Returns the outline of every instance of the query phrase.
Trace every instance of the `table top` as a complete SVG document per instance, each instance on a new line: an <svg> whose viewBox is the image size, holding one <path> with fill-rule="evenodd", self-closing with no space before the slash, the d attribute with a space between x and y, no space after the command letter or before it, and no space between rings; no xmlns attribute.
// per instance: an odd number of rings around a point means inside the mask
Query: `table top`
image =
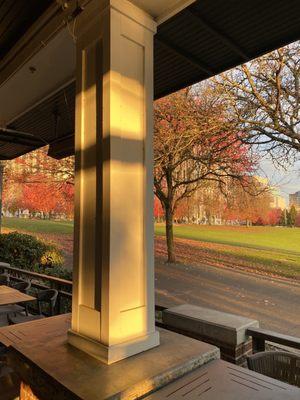
<svg viewBox="0 0 300 400"><path fill-rule="evenodd" d="M13 288L4 285L0 285L0 306L2 305L17 304L15 303L26 302L36 300L36 298L32 296L23 293Z"/></svg>
<svg viewBox="0 0 300 400"><path fill-rule="evenodd" d="M62 332L66 333L70 326L71 322L71 314L63 314L55 317L51 317L51 323L49 326L49 318L42 319L9 326L1 327L0 330L0 342L7 347L20 345L24 346L28 345L30 348L30 344L33 341L37 343L41 340L47 343L47 339L51 339L56 336L61 336Z"/></svg>
<svg viewBox="0 0 300 400"><path fill-rule="evenodd" d="M203 400L214 400L218 399L227 400L259 400L300 399L300 389L282 382L229 363L221 360L215 360L186 375L149 396L144 400L177 400L181 399L190 400L198 399Z"/></svg>

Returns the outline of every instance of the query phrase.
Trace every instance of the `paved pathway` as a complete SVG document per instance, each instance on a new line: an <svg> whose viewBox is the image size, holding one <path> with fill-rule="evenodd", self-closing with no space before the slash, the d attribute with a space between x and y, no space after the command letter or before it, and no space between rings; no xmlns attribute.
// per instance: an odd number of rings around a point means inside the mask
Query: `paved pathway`
<svg viewBox="0 0 300 400"><path fill-rule="evenodd" d="M263 327L279 332L296 336L300 336L300 284L286 282L269 277L263 277L237 272L233 270L207 266L198 267L178 265L168 265L161 262L156 262L156 304L168 306L183 303L189 303L258 319Z"/></svg>

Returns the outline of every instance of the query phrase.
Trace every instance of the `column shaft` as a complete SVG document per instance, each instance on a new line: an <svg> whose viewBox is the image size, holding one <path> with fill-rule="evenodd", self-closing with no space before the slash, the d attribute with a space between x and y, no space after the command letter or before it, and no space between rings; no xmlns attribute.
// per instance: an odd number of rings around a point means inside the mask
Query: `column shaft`
<svg viewBox="0 0 300 400"><path fill-rule="evenodd" d="M155 24L149 16L126 0L97 1L89 4L78 22L77 57L76 138L76 185L75 218L74 276L72 329L69 333L69 342L106 362L110 363L155 346L159 341L154 319L153 207L152 147L153 117L153 36L155 32Z"/></svg>

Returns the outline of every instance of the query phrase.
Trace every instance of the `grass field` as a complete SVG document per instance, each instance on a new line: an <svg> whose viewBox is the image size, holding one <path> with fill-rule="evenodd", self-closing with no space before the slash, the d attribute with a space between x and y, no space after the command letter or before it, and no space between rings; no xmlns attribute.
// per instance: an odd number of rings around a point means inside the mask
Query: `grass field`
<svg viewBox="0 0 300 400"><path fill-rule="evenodd" d="M56 234L73 234L73 222L69 221L58 221L40 220L17 218L3 218L3 227L12 230L21 231L25 231L29 233L35 233Z"/></svg>
<svg viewBox="0 0 300 400"><path fill-rule="evenodd" d="M248 266L251 268L257 268L273 274L300 279L300 228L264 227L248 227L212 226L182 225L178 225L174 227L175 237L187 240L192 240L198 243L198 251L200 246L205 252L205 257L209 253L209 261L218 254L218 259L223 256L228 258L229 257L233 265L242 266ZM164 236L164 226L159 224L155 226L155 232L157 236Z"/></svg>
<svg viewBox="0 0 300 400"><path fill-rule="evenodd" d="M300 228L260 227L243 227L188 225L175 225L174 232L177 239L176 244L177 260L182 263L205 264L220 266L227 266L261 271L300 280ZM36 235L57 243L65 252L67 262L71 269L72 261L73 222L9 218L3 218L3 230L14 230ZM155 228L156 240L156 256L165 259L166 255L166 248L164 240L165 228L163 224L157 224Z"/></svg>
<svg viewBox="0 0 300 400"><path fill-rule="evenodd" d="M288 251L294 251L300 253L300 229L296 228L270 227L254 227L216 226L194 225L175 225L174 229L174 233L176 237L223 244L229 244L235 246L247 247L252 248L272 249ZM158 235L165 235L165 227L161 224L157 224L155 227L155 233Z"/></svg>

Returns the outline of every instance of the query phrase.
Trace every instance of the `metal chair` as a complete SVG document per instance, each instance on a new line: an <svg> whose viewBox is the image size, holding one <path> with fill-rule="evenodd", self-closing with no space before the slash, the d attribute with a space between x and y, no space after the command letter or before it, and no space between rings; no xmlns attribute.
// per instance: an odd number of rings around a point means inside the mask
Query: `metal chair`
<svg viewBox="0 0 300 400"><path fill-rule="evenodd" d="M22 280L23 281L13 282L10 285L10 286L15 289L18 290L23 293L27 294L31 286L31 282Z"/></svg>
<svg viewBox="0 0 300 400"><path fill-rule="evenodd" d="M9 314L13 314L16 316L17 313L20 313L25 311L25 314L28 315L28 304L26 303L18 303L20 304L15 304L3 306L0 306L0 315ZM15 289L19 290L19 291L27 294L27 293L31 286L31 283L26 281L21 280L23 281L15 282L11 283L10 286Z"/></svg>
<svg viewBox="0 0 300 400"><path fill-rule="evenodd" d="M252 355L247 358L247 363L249 369L262 374L281 381L300 387L300 356L292 353L277 351L271 351L267 352L263 352Z"/></svg>
<svg viewBox="0 0 300 400"><path fill-rule="evenodd" d="M7 285L8 287L9 283L10 279L9 280L9 275L7 274L0 274L0 285Z"/></svg>
<svg viewBox="0 0 300 400"><path fill-rule="evenodd" d="M12 325L21 323L28 322L44 318L44 316L42 313L42 305L46 303L49 309L50 316L54 316L55 306L58 294L58 291L54 289L47 289L42 291L38 292L37 296L38 314L39 315L32 315L28 316L21 314L17 314L16 316L12 316L8 314L8 317L7 315L9 325Z"/></svg>

